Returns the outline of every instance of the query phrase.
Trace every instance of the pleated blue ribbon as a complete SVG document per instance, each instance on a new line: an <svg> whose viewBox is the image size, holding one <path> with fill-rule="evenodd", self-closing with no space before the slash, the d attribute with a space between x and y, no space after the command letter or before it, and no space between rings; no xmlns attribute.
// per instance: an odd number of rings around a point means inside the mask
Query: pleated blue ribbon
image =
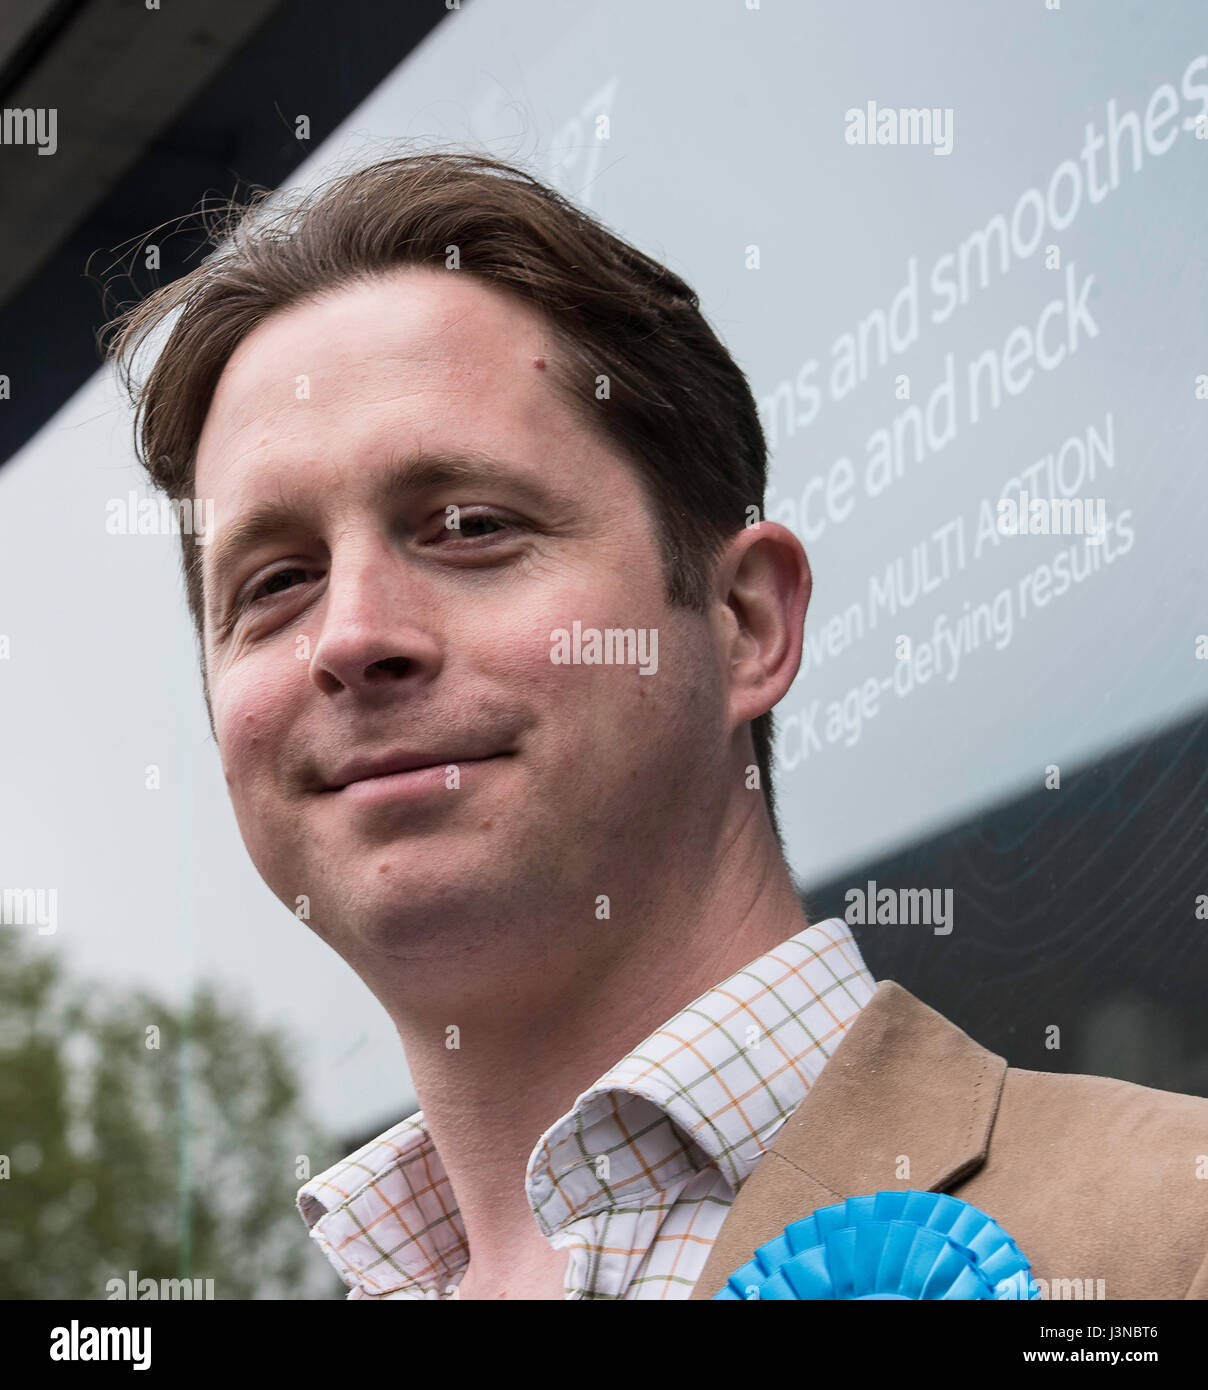
<svg viewBox="0 0 1208 1390"><path fill-rule="evenodd" d="M756 1249L753 1259L732 1274L714 1300L1029 1300L1041 1297L1028 1262L1009 1235L988 1214L949 1194L901 1190L848 1198L787 1226L782 1235Z"/></svg>

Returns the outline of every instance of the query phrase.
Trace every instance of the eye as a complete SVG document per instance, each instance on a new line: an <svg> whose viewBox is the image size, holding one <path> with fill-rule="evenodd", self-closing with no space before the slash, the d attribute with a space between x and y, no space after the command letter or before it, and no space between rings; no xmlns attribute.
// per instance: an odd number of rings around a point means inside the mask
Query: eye
<svg viewBox="0 0 1208 1390"><path fill-rule="evenodd" d="M493 534L493 530L484 532L475 528L490 527L495 531L506 529L506 523L499 518L486 515L472 516L461 518L460 532L464 535L468 530L472 538L475 535Z"/></svg>
<svg viewBox="0 0 1208 1390"><path fill-rule="evenodd" d="M519 529L519 523L508 516L492 512L471 512L461 508L457 513L448 509L438 518L439 528L431 538L437 543L460 539L471 541L481 540L505 532L512 532Z"/></svg>
<svg viewBox="0 0 1208 1390"><path fill-rule="evenodd" d="M249 590L242 601L241 606L250 606L288 590L294 585L280 585L279 581L288 580L293 576L307 576L310 572L297 566L284 568L274 571Z"/></svg>

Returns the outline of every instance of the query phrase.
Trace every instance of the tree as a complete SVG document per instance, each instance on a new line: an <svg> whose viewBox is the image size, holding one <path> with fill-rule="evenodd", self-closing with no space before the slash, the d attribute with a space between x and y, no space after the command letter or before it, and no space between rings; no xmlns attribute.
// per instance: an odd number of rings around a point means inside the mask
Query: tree
<svg viewBox="0 0 1208 1390"><path fill-rule="evenodd" d="M177 1009L143 990L127 991L70 980L60 960L22 940L20 927L0 926L0 1298L106 1299L109 1281L186 1279L213 1280L214 1298L340 1298L347 1292L309 1239L293 1203L300 1182L339 1155L306 1113L287 1035L257 1025L246 1008L211 984L200 984L187 1006Z"/></svg>

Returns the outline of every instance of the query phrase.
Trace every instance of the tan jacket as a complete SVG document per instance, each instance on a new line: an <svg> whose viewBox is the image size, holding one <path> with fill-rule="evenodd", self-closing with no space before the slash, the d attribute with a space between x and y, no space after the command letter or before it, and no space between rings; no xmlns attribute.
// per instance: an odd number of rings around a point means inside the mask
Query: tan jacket
<svg viewBox="0 0 1208 1390"><path fill-rule="evenodd" d="M804 1101L788 1119L736 1198L690 1298L711 1299L734 1271L791 1222L847 1197L898 1188L949 1192L987 1213L1014 1238L1047 1297L1208 1299L1208 1100L1111 1079L1014 1069L893 981L885 980L857 1017Z"/></svg>

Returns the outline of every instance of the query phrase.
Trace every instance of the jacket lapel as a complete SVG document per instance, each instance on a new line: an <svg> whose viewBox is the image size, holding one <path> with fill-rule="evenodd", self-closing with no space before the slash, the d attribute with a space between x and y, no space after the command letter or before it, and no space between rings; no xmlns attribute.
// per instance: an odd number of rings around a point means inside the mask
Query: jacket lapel
<svg viewBox="0 0 1208 1390"><path fill-rule="evenodd" d="M779 1130L771 1147L740 1188L690 1298L711 1299L735 1270L750 1260L757 1247L780 1234L786 1225L847 1197L891 1189L945 1190L984 1163L1007 1064L892 980L884 980L856 1018L804 1100Z"/></svg>

